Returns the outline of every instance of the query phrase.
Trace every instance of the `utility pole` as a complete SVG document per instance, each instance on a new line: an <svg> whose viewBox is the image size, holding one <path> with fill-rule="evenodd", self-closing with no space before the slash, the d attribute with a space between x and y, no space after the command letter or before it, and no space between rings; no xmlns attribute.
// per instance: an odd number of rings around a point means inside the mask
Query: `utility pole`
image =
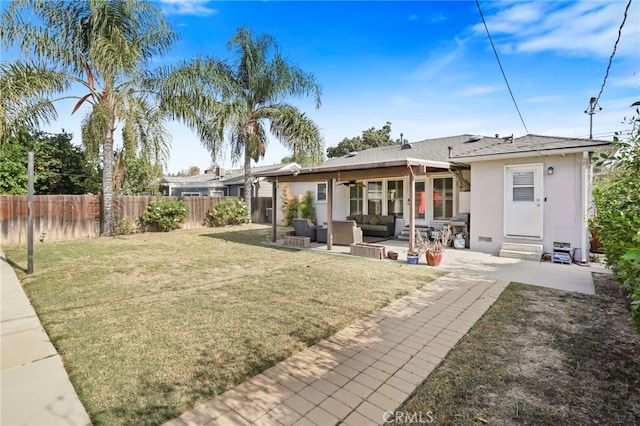
<svg viewBox="0 0 640 426"><path fill-rule="evenodd" d="M587 110L584 111L584 113L589 115L590 117L590 132L589 139L593 140L593 115L595 114L595 110L597 105L597 100L595 97L591 97L589 102L589 106ZM602 107L599 107L599 110L602 110Z"/></svg>

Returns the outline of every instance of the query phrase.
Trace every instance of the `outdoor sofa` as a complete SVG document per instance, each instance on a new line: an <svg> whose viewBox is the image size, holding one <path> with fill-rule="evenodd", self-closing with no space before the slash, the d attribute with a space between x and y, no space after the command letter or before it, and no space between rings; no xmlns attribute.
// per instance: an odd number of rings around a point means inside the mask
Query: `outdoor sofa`
<svg viewBox="0 0 640 426"><path fill-rule="evenodd" d="M333 221L332 226L333 244L338 245L349 245L357 243L362 243L363 239L362 229L358 227L355 221L351 220L347 220L345 221Z"/></svg>
<svg viewBox="0 0 640 426"><path fill-rule="evenodd" d="M295 236L309 237L311 242L316 242L316 226L308 219L298 218L294 218L293 223Z"/></svg>
<svg viewBox="0 0 640 426"><path fill-rule="evenodd" d="M395 229L396 215L369 215L357 214L347 216L347 220L354 220L358 226L362 229L363 235L368 236L384 237L389 238L394 237L395 233Z"/></svg>

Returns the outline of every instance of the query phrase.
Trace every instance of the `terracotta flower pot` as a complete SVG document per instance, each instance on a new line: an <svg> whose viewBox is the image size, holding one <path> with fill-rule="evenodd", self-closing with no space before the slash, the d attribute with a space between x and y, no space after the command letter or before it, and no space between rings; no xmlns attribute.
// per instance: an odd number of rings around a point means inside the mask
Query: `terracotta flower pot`
<svg viewBox="0 0 640 426"><path fill-rule="evenodd" d="M428 252L426 254L426 260L428 265L431 266L439 266L442 260L442 258L443 254L441 253L435 254Z"/></svg>

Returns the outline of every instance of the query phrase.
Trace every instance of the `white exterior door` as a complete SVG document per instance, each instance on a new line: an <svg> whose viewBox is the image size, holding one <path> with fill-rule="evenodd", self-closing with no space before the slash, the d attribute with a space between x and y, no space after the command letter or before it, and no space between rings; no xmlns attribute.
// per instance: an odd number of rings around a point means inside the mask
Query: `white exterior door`
<svg viewBox="0 0 640 426"><path fill-rule="evenodd" d="M543 190L542 186L543 180L543 164L529 164L521 165L505 166L504 222L504 237L514 237L543 238Z"/></svg>

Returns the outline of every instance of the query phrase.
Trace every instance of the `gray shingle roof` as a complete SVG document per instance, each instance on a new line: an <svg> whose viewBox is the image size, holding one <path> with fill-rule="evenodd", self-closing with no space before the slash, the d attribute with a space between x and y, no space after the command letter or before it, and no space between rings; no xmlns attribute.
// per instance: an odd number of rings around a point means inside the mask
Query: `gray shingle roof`
<svg viewBox="0 0 640 426"><path fill-rule="evenodd" d="M449 162L449 146L453 147L453 153L467 144L486 146L503 142L503 138L483 137L467 134L463 135L425 140L408 144L412 149L402 149L401 144L396 144L389 146L372 148L355 153L355 155L349 155L328 159L322 166L337 166L362 163L369 163L399 160L410 158L424 159L434 161Z"/></svg>
<svg viewBox="0 0 640 426"><path fill-rule="evenodd" d="M173 184L192 187L223 187L226 185L235 185L244 183L244 169L231 169L226 172L224 176L219 177L215 174L203 174L191 176L163 176L161 183ZM298 167L296 163L290 163L286 164L282 164L252 167L252 173L274 171L294 167Z"/></svg>
<svg viewBox="0 0 640 426"><path fill-rule="evenodd" d="M329 159L322 166L346 166L354 164L382 162L412 158L444 162L449 162L474 157L487 157L506 154L521 154L525 156L552 150L557 150L577 148L585 148L590 151L601 147L605 147L611 143L607 141L548 136L530 135L514 138L490 137L466 134L462 135L425 140L409 144L412 149L401 149L401 144L395 144L391 146L372 148L343 156ZM449 155L449 147L451 147L451 155Z"/></svg>
<svg viewBox="0 0 640 426"><path fill-rule="evenodd" d="M560 137L536 135L531 134L516 138L511 143L507 140L491 144L469 144L453 150L451 158L464 160L465 158L476 157L487 157L499 155L514 154L533 154L541 154L547 151L574 149L589 151L600 148L606 148L612 142L601 140L594 140L578 138Z"/></svg>

